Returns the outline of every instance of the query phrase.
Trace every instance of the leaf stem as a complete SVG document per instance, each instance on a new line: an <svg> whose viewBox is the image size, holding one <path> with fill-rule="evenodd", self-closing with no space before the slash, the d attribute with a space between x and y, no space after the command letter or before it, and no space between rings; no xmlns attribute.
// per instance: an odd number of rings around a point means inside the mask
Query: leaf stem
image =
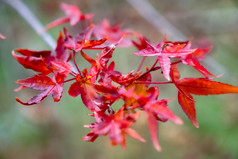
<svg viewBox="0 0 238 159"><path fill-rule="evenodd" d="M62 83L66 83L69 82L73 80L75 80L75 78L71 78L71 79L66 80Z"/></svg>
<svg viewBox="0 0 238 159"><path fill-rule="evenodd" d="M146 58L146 56L144 56L137 70L137 72L140 71L140 70L144 63Z"/></svg>
<svg viewBox="0 0 238 159"><path fill-rule="evenodd" d="M81 75L81 72L78 67L75 60L75 53L77 52L73 51L73 61L76 68L79 74Z"/></svg>
<svg viewBox="0 0 238 159"><path fill-rule="evenodd" d="M84 50L101 50L105 48L103 47L97 47L93 48L84 48Z"/></svg>
<svg viewBox="0 0 238 159"><path fill-rule="evenodd" d="M172 81L164 82L157 82L143 81L136 81L135 84L169 84L174 83Z"/></svg>
<svg viewBox="0 0 238 159"><path fill-rule="evenodd" d="M150 68L152 69L150 69L144 73L135 80L137 80L143 77L149 73L153 71L155 71L159 69L161 69L161 67L160 66L154 67L158 60L157 60L155 64ZM170 64L172 65L177 64L183 61L180 60L172 63Z"/></svg>

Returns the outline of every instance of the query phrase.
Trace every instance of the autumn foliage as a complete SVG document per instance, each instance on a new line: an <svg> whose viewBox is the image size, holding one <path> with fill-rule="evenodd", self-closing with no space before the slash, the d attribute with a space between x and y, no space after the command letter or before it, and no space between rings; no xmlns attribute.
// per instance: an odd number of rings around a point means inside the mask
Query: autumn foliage
<svg viewBox="0 0 238 159"><path fill-rule="evenodd" d="M211 73L200 63L212 48L191 48L191 41L179 42L168 41L165 36L163 41L159 42L155 45L138 32L129 29L123 30L120 25L111 25L107 19L94 25L92 22L93 14L83 14L77 6L62 3L60 6L66 15L58 19L49 24L45 27L46 30L65 23L69 23L73 26L79 23L86 25L84 30L74 36L70 35L66 29L59 33L56 50L47 50L37 51L25 49L17 49L12 52L13 57L26 69L30 69L36 72L34 76L29 78L16 81L16 83L20 85L15 91L21 90L27 87L39 91L39 93L28 101L24 102L18 98L15 100L24 105L32 105L40 102L51 94L55 102L60 101L64 88L72 98L80 96L84 104L91 112L90 116L95 117L95 122L84 126L91 130L83 139L83 140L92 142L101 135L109 137L113 146L119 144L126 147L126 134L142 142L146 141L131 127L136 121L143 111L146 115L150 133L154 146L159 152L161 149L157 137L158 123L170 120L176 124L183 124L182 120L178 117L168 107L169 99L159 99L159 85L166 84L174 85L177 89L177 96L178 102L184 112L191 121L195 127L199 127L196 117L195 101L192 95L213 95L231 93L238 93L238 87L214 81L213 80L216 76ZM115 50L120 47L132 47L136 47L139 51L132 53L136 56L143 56L143 59L137 71L132 71L127 74L123 74L115 68L116 63L111 59ZM176 65L189 65L196 69L202 76L201 78L190 77L180 79L180 71ZM79 69L75 56L79 56L90 64L90 68ZM149 56L155 57L155 63L144 71L140 70L144 67L144 59ZM165 80L161 81L152 81L152 74L153 70L163 74ZM95 50L99 53L94 60L87 52L89 50ZM120 100L124 101L122 106L117 110L111 106ZM72 83L68 89L62 87L68 82Z"/></svg>

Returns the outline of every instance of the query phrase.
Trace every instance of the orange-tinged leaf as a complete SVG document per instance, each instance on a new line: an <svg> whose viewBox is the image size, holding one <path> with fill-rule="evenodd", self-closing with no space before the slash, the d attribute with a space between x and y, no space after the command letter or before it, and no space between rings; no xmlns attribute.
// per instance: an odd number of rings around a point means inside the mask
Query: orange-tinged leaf
<svg viewBox="0 0 238 159"><path fill-rule="evenodd" d="M186 94L187 96L186 96L179 92L178 93L178 101L182 108L185 113L191 121L196 128L200 127L199 126L196 120L196 115L195 102L194 100L190 100L193 99L193 98L190 94ZM189 98L187 97L188 96L189 96ZM188 99L190 98L191 98L192 99Z"/></svg>
<svg viewBox="0 0 238 159"><path fill-rule="evenodd" d="M202 78L185 78L179 81L178 80L178 84L181 89L192 94L199 95L214 95L223 94L234 93L238 93L238 87L223 83L209 80L210 79Z"/></svg>

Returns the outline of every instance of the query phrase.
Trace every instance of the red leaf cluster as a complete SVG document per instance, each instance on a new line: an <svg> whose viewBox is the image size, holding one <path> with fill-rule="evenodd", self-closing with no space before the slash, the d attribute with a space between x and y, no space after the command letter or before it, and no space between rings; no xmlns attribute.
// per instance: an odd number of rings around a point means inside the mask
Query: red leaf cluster
<svg viewBox="0 0 238 159"><path fill-rule="evenodd" d="M150 134L155 148L159 151L161 149L157 139L159 122L165 122L169 120L177 124L183 124L182 120L178 117L168 107L169 99L159 99L159 84L172 84L178 89L178 102L183 110L195 127L199 127L196 118L195 100L192 95L213 95L231 93L238 93L238 87L214 81L209 77L217 77L212 74L203 66L200 63L210 50L210 47L205 49L197 48L191 48L191 41L179 42L175 42L164 40L154 45L143 36L135 31L128 30L121 30L121 25L115 25L111 26L108 20L104 20L98 24L91 24L92 14L82 14L80 10L75 6L62 3L61 7L67 16L53 22L45 28L48 29L68 21L72 25L74 25L82 20L89 20L87 28L73 37L64 28L64 32L59 34L56 50L50 51L46 50L40 51L36 51L25 49L17 49L11 54L24 68L33 70L37 73L32 77L15 81L21 86L14 91L18 91L27 87L39 91L39 93L28 101L23 103L19 98L15 99L20 103L26 105L32 105L40 102L50 94L56 102L60 101L64 89L63 85L68 82L72 82L68 90L68 94L73 97L80 96L84 104L91 112L91 116L95 118L95 122L84 126L92 130L83 138L83 140L92 142L101 135L109 137L113 146L119 144L126 147L126 134L140 141L146 141L131 127L136 121L142 112L146 113ZM119 71L115 69L115 62L111 61L114 51L119 47L127 47L133 45L139 50L133 54L144 57L137 71L131 71L127 74L123 74ZM179 64L190 65L196 69L205 78L186 78L180 79L180 73L177 65ZM155 56L156 60L151 68L147 68L144 72L139 70L142 68L145 58L151 56ZM168 81L152 81L151 72L156 71L161 69L161 72ZM90 68L79 69L75 56L79 56L90 64ZM95 59L87 54L87 50L96 50L100 52ZM122 99L123 103L118 111L112 106ZM150 85L157 84L154 86Z"/></svg>

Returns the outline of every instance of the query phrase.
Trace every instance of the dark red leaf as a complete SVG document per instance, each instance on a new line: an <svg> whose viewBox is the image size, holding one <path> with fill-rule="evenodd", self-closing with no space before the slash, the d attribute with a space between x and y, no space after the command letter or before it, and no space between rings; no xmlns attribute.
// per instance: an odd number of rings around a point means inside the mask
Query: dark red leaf
<svg viewBox="0 0 238 159"><path fill-rule="evenodd" d="M29 69L31 69L37 72L41 72L43 74L47 74L51 73L51 72L46 65L45 62L43 62L41 58L37 57L27 56L22 56L16 55L13 51L12 53L13 57L21 64L26 68Z"/></svg>

